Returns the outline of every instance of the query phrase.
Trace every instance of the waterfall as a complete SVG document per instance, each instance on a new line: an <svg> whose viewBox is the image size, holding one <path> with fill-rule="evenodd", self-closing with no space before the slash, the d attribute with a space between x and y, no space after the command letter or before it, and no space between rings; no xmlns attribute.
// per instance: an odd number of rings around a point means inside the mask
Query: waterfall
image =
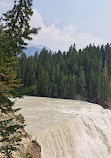
<svg viewBox="0 0 111 158"><path fill-rule="evenodd" d="M87 118L77 116L79 117L75 119L67 122L63 124L44 130L37 134L36 137L37 142L41 145L41 154L42 158L111 158L111 125L110 121L109 124L103 117L102 120L101 120L95 117L91 118L90 117L86 119Z"/></svg>
<svg viewBox="0 0 111 158"><path fill-rule="evenodd" d="M57 99L44 98L32 97L26 97L23 99L18 99L16 102L16 106L22 104L21 109L22 108L21 112L24 116L27 124L26 130L30 135L34 135L36 140L41 146L41 158L111 158L111 111L103 109L102 107L98 105L80 101L69 100Z"/></svg>

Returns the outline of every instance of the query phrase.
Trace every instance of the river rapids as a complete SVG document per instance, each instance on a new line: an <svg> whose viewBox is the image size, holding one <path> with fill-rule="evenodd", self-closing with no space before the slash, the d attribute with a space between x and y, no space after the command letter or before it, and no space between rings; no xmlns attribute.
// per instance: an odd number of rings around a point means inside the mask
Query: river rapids
<svg viewBox="0 0 111 158"><path fill-rule="evenodd" d="M16 99L15 104L15 108L21 108L20 113L24 116L27 126L25 127L28 134L40 144L41 148L41 158L111 158L111 111L104 109L100 106L96 104L92 104L87 102L74 100L62 99L55 99L40 97L29 97L25 96L25 97L20 99Z"/></svg>

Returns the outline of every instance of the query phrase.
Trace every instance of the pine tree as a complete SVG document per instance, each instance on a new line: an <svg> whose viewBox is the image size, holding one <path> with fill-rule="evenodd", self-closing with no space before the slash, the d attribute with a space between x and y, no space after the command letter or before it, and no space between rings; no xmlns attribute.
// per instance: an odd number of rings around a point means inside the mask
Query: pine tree
<svg viewBox="0 0 111 158"><path fill-rule="evenodd" d="M57 97L57 95L59 95L59 88L58 90L58 94L57 93L57 89L56 76L56 70L54 66L51 77L51 96L53 97Z"/></svg>
<svg viewBox="0 0 111 158"><path fill-rule="evenodd" d="M109 80L108 71L107 65L105 65L103 69L102 76L101 80L102 78L101 86L101 98L107 101L108 101L109 97L110 99L111 93L110 95L111 91L110 93L111 88L110 90L110 84Z"/></svg>
<svg viewBox="0 0 111 158"><path fill-rule="evenodd" d="M21 128L23 128L23 124L20 123L16 118L15 112L20 109L13 109L14 102L8 99L10 97L14 97L15 95L15 91L17 87L20 87L20 80L15 79L16 77L16 69L18 61L17 56L19 54L23 51L21 50L28 44L23 40L29 40L33 39L29 36L32 34L37 34L38 30L39 29L33 28L31 30L29 23L30 18L32 14L33 13L31 8L32 4L32 0L14 0L14 5L13 9L8 11L7 13L3 14L2 20L4 21L4 25L1 23L3 23L1 20L0 29L0 141L2 144L0 147L0 152L2 153L2 157L12 158L13 157L12 153L18 149L17 146L21 140L22 137L21 132Z"/></svg>
<svg viewBox="0 0 111 158"><path fill-rule="evenodd" d="M5 23L4 30L5 36L8 36L9 42L11 47L7 54L11 54L16 55L20 53L25 48L26 48L27 43L23 40L32 40L32 37L29 36L32 34L37 34L40 28L30 28L29 22L31 17L33 13L32 8L31 10L32 4L32 0L14 0L14 5L13 9L8 11L7 13L3 14L3 16L2 18Z"/></svg>
<svg viewBox="0 0 111 158"><path fill-rule="evenodd" d="M82 67L80 66L79 70L79 74L78 87L80 91L81 92L79 92L82 97L86 96L85 95L85 89L86 85L85 74Z"/></svg>
<svg viewBox="0 0 111 158"><path fill-rule="evenodd" d="M31 81L33 77L28 77L29 73L32 66L33 61L29 64L27 58L23 58L21 55L20 62L20 68L22 76L25 74L29 84L32 82L35 85L32 85L30 93L32 95L46 96L48 94L48 96L53 97L79 99L86 99L89 101L98 103L99 102L97 101L102 99L104 101L108 100L109 97L110 99L110 91L111 80L110 82L111 74L111 46L107 44L106 46L96 47L91 45L82 50L76 51L75 46L70 47L68 52L63 52L59 51L56 53L51 54L51 52L48 52L45 48L41 51L39 56L36 52L34 56L35 57L31 57L37 65L35 63L33 66L34 67L31 71L32 71L36 74L34 74L36 82L35 83ZM22 65L26 65L24 72L22 66ZM25 86L26 81L24 78L23 82ZM48 92L48 84L49 86L49 93L46 92ZM26 87L27 90L30 87ZM27 71L27 75L26 73L23 73ZM33 76L33 74L29 76ZM36 92L38 91L39 93Z"/></svg>

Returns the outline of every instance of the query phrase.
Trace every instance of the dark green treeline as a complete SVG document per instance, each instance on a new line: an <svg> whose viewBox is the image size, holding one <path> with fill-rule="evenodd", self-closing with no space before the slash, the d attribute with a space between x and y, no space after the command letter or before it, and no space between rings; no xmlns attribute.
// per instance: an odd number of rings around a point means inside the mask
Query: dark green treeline
<svg viewBox="0 0 111 158"><path fill-rule="evenodd" d="M69 52L63 52L59 51L56 53L49 52L44 48L41 52L39 56L37 52L35 52L34 56L27 57L25 53L22 54L20 58L17 77L18 78L22 79L22 83L24 84L21 90L23 94L39 96L53 97L62 98L76 99L85 100L92 102L98 102L98 100L109 101L110 97L110 89L111 67L111 45L109 44L108 44L104 46L98 46L98 47L90 45L85 48L85 49L77 51L75 47L75 45L70 47L68 51Z"/></svg>

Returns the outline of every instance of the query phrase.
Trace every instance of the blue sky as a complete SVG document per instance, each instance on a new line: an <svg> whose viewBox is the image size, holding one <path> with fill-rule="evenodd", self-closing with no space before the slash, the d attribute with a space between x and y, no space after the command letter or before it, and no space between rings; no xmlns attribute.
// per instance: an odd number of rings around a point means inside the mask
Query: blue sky
<svg viewBox="0 0 111 158"><path fill-rule="evenodd" d="M101 44L99 45L104 44L108 42L110 43L111 41L111 9L111 0L55 0L33 0L33 5L34 13L30 23L31 23L32 28L33 26L37 27L40 26L41 30L37 36L33 36L33 41L28 45L32 45L36 46L41 44L46 46L55 51L56 51L60 49L63 51L67 51L70 45L74 43L76 44L77 49L85 47L89 44L91 43L96 45ZM13 2L13 0L0 0L0 12L2 12L6 10L6 8L10 8Z"/></svg>

